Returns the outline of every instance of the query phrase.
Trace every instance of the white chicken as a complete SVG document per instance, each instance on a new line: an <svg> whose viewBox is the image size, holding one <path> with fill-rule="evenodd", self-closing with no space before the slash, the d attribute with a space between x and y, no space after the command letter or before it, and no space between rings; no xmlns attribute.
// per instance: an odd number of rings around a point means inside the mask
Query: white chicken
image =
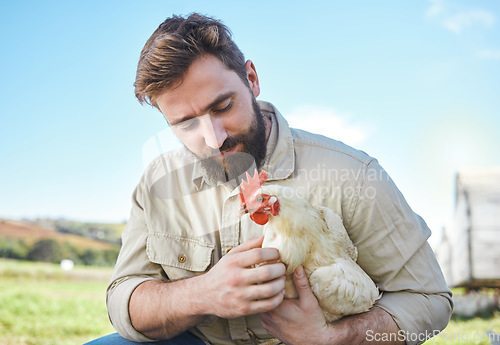
<svg viewBox="0 0 500 345"><path fill-rule="evenodd" d="M291 188L275 185L263 185L267 178L267 173L263 171L258 175L257 170L252 178L247 172L247 182L243 181L240 189L241 213L249 213L252 220L260 225L264 225L264 239L262 247L271 247L279 249L280 259L287 267L286 272L285 298L296 298L297 294L292 279L293 272L299 265L303 266L310 283L312 291L316 297L327 321L334 321L344 316L368 311L379 295L378 289L372 280L357 263L357 250L350 239L340 217L329 208L312 206L308 201L301 197Z"/></svg>

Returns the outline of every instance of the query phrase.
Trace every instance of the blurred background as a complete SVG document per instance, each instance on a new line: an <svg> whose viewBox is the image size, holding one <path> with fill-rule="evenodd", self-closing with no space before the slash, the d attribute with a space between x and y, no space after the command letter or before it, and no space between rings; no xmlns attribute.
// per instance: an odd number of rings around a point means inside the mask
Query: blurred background
<svg viewBox="0 0 500 345"><path fill-rule="evenodd" d="M272 102L293 126L335 138L375 156L400 188L412 208L425 219L433 232L430 241L434 248L439 247L446 227L454 222L457 172L472 167L486 169L500 165L500 113L500 2L495 0L467 1L463 0L371 1L251 1L21 1L0 1L0 226L2 238L10 253L26 255L34 251L35 241L57 238L59 256L47 258L41 249L31 255L45 262L70 257L77 265L112 266L119 244L119 237L129 214L131 195L147 163L161 150L173 148L179 145L159 112L148 106L141 106L134 97L133 86L138 58L145 41L166 17L195 11L221 19L232 31L235 40L247 58L254 62L260 79L261 93L258 99ZM0 320L0 338L5 342L35 344L36 335L23 340L6 338L16 321ZM38 277L38 270L28 266L16 267L10 262L3 270L18 279L26 275ZM110 331L105 325L103 329L78 330L81 339ZM105 289L105 283L99 282L94 291ZM42 248L55 246L46 241Z"/></svg>

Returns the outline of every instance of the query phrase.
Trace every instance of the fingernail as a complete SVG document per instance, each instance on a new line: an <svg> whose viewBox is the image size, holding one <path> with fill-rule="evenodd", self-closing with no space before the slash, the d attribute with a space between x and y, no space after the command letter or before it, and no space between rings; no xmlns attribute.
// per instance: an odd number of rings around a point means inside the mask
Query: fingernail
<svg viewBox="0 0 500 345"><path fill-rule="evenodd" d="M301 278L302 278L302 277L304 273L303 267L301 266L299 266L296 270L295 275L296 273L296 277Z"/></svg>
<svg viewBox="0 0 500 345"><path fill-rule="evenodd" d="M283 289L281 293L283 294L281 295L285 295L285 289Z"/></svg>

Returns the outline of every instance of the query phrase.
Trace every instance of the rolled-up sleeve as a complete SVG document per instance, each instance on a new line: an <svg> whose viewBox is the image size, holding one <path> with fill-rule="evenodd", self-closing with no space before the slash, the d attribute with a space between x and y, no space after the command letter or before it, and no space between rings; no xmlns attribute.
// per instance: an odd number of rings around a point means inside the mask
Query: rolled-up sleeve
<svg viewBox="0 0 500 345"><path fill-rule="evenodd" d="M405 339L407 344L420 344L427 340L431 336L444 329L448 323L452 312L452 306L451 293L444 283L440 288L438 283L441 272L430 247L427 244L422 247L393 279L385 289L390 289L394 287L406 285L410 287L417 285L417 281L423 274L427 277L435 277L436 281L435 284L428 284L419 289L388 291L384 292L382 299L377 302L377 306L387 311L394 319L401 331L400 336ZM411 266L421 266L426 272L416 269Z"/></svg>
<svg viewBox="0 0 500 345"><path fill-rule="evenodd" d="M160 265L152 263L147 256L146 251L146 246L148 234L147 224L145 219L143 206L144 200L144 187L145 183L143 178L137 187L133 195L133 204L129 220L125 229L122 235L122 247L116 263L111 282L108 286L106 300L109 318L114 327L123 337L132 341L140 342L153 341L134 329L131 323L129 312L129 300L134 290L142 283L149 280L167 280Z"/></svg>
<svg viewBox="0 0 500 345"><path fill-rule="evenodd" d="M383 295L376 305L390 313L401 331L399 335L404 339L408 345L419 344L425 341L427 337L443 329L448 324L452 310L451 292L447 286L437 260L427 241L431 233L423 219L413 212L398 189L388 175L374 158L364 169L358 188L358 196L352 202L346 224L350 236L359 251L358 263L372 278L377 284Z"/></svg>

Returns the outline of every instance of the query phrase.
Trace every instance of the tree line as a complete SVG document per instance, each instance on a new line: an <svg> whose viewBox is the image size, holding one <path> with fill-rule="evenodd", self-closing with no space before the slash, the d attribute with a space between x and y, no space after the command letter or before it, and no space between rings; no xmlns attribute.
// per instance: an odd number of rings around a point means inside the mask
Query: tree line
<svg viewBox="0 0 500 345"><path fill-rule="evenodd" d="M27 242L21 239L2 238L0 241L0 257L4 258L33 261L37 261L59 263L64 259L69 259L74 261L76 265L110 266L114 266L119 251L119 247L108 249L78 248L67 242L60 242L54 239L41 239L32 243Z"/></svg>

